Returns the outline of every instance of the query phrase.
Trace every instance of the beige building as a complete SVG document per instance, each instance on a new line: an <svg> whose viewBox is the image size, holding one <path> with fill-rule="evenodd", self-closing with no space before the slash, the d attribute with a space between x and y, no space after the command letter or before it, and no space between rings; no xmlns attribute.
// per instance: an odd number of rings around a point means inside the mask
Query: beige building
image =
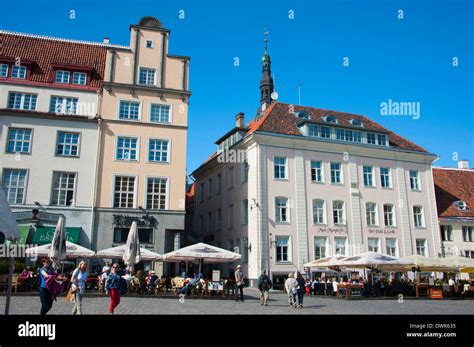
<svg viewBox="0 0 474 347"><path fill-rule="evenodd" d="M189 57L168 54L169 31L155 18L145 17L136 25L130 25L130 47L108 49L107 53L102 94L100 100L101 123L99 149L100 156L97 171L97 188L94 243L98 249L114 246L125 242L128 230L133 220L138 220L140 241L145 246L159 253L163 253L179 247L184 228L186 169L186 148L188 101L191 94L188 85Z"/></svg>

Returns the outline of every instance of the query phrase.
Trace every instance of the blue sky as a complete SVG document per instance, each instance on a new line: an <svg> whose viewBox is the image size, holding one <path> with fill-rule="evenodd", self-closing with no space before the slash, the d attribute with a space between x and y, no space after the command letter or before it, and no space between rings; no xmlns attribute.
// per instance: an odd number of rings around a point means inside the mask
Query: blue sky
<svg viewBox="0 0 474 347"><path fill-rule="evenodd" d="M109 36L112 43L129 45L129 24L138 22L141 17L148 15L158 17L171 32L169 53L191 56L190 85L193 94L190 100L188 150L188 174L192 171L215 150L214 141L234 126L234 115L241 111L245 113L247 121L254 116L259 103L260 62L263 51L263 28L269 30L269 48L279 101L298 104L297 83L302 82L301 98L304 105L365 115L441 157L436 165L455 166L454 154L474 164L474 87L473 54L474 38L473 1L430 1L380 1L295 0L291 1L223 0L117 1L63 0L59 2L42 0L20 5L28 11L20 11L16 2L5 2L0 13L0 29L95 41ZM380 116L380 103L389 100L420 103L421 116L418 120L408 116ZM343 57L349 58L349 67L343 66ZM459 66L453 67L453 57L458 57ZM403 10L403 20L398 19L398 10ZM70 19L70 10L75 10L75 19ZM180 10L184 10L184 19L179 18ZM289 18L290 10L294 11L294 19ZM234 66L236 56L241 65Z"/></svg>

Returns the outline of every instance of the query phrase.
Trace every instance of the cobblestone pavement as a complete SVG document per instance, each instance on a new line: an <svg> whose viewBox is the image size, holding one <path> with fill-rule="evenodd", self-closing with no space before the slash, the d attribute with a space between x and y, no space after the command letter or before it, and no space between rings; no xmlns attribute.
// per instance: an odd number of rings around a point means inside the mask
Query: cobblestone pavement
<svg viewBox="0 0 474 347"><path fill-rule="evenodd" d="M303 309L295 309L288 307L286 294L276 291L271 293L268 307L260 306L258 299L260 294L254 289L245 289L245 302L239 302L229 299L195 299L187 298L182 304L177 298L159 298L151 296L137 297L122 297L121 303L116 310L116 314L276 314L365 314L369 315L382 314L474 314L474 300L436 300L407 298L402 303L395 298L360 300L350 300L310 296L305 296ZM40 310L40 303L38 295L33 295L12 296L10 314L38 314ZM109 298L104 296L90 296L86 296L83 301L83 314L108 314ZM64 297L59 297L49 314L70 314L73 305L67 302ZM0 313L4 314L5 296L0 296Z"/></svg>

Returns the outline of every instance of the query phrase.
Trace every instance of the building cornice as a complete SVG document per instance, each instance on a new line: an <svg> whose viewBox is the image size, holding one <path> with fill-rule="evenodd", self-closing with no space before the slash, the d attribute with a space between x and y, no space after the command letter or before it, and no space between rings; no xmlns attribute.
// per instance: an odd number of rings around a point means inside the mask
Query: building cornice
<svg viewBox="0 0 474 347"><path fill-rule="evenodd" d="M103 82L102 85L105 90L110 90L113 88L117 88L128 89L132 91L137 90L153 92L157 93L159 95L167 93L168 94L178 95L190 97L192 95L191 91L187 90L182 90L166 88L161 88L153 86L148 86L128 84L123 83L111 82Z"/></svg>
<svg viewBox="0 0 474 347"><path fill-rule="evenodd" d="M103 121L108 123L121 124L152 127L161 128L170 128L183 130L187 130L188 126L181 125L165 124L148 122L130 121L132 120L112 119L102 118Z"/></svg>
<svg viewBox="0 0 474 347"><path fill-rule="evenodd" d="M5 109L0 109L0 115L11 116L16 116L26 118L52 119L57 120L61 120L75 122L80 122L97 123L98 119L95 117L91 117L79 115L61 115L53 113L45 112L27 111L23 110Z"/></svg>

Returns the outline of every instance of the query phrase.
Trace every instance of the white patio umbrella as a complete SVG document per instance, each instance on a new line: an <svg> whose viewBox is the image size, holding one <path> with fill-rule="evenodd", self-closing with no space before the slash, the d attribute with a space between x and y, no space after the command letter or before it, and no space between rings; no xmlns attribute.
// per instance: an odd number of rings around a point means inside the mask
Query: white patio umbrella
<svg viewBox="0 0 474 347"><path fill-rule="evenodd" d="M68 241L66 241L66 250L65 255L67 259L86 258L93 258L97 255L94 251ZM47 244L39 246L36 247L28 248L25 252L26 255L31 257L36 256L48 256L51 251L52 244Z"/></svg>
<svg viewBox="0 0 474 347"><path fill-rule="evenodd" d="M368 268L387 269L399 267L405 265L411 265L410 261L404 259L375 252L366 252L358 255L348 257L342 260L334 262L335 266L343 267L356 268Z"/></svg>
<svg viewBox="0 0 474 347"><path fill-rule="evenodd" d="M114 247L98 251L96 254L98 258L113 259L123 259L123 256L126 250L126 245L122 245L120 246ZM141 261L157 261L162 259L162 256L159 254L142 247L140 247L140 257Z"/></svg>
<svg viewBox="0 0 474 347"><path fill-rule="evenodd" d="M449 266L444 263L442 259L436 258L432 258L416 254L402 258L411 262L411 264L402 266L400 269L411 271L412 267L418 268L422 271L429 271L440 272L453 271L457 269L453 266Z"/></svg>
<svg viewBox="0 0 474 347"><path fill-rule="evenodd" d="M304 264L305 267L318 268L337 266L337 262L342 260L346 258L345 256L338 255L334 255L336 256L327 257L315 260L311 262Z"/></svg>
<svg viewBox="0 0 474 347"><path fill-rule="evenodd" d="M198 243L196 244L181 248L177 250L167 253L163 257L163 261L171 262L190 261L194 261L201 260L205 263L223 263L237 261L241 259L241 255L237 253L233 252L217 247L203 243Z"/></svg>
<svg viewBox="0 0 474 347"><path fill-rule="evenodd" d="M4 193L3 189L0 188L0 233L4 235L5 240L15 241L19 239L19 233L17 224L16 219L13 214L11 210L8 202ZM11 256L9 256L9 265L7 285L7 294L5 308L5 315L9 315L10 302L11 298L12 278L13 273L14 269L14 258Z"/></svg>
<svg viewBox="0 0 474 347"><path fill-rule="evenodd" d="M460 268L470 268L474 267L474 259L458 255L453 255L441 259L442 263L446 266Z"/></svg>
<svg viewBox="0 0 474 347"><path fill-rule="evenodd" d="M128 234L127 241L125 247L125 251L122 258L125 264L132 271L135 264L138 264L141 260L141 255L139 243L138 231L137 222L133 220L130 230Z"/></svg>
<svg viewBox="0 0 474 347"><path fill-rule="evenodd" d="M53 234L49 255L49 257L53 262L56 266L63 260L66 259L66 237L64 229L64 217L60 216L55 229L54 236Z"/></svg>

